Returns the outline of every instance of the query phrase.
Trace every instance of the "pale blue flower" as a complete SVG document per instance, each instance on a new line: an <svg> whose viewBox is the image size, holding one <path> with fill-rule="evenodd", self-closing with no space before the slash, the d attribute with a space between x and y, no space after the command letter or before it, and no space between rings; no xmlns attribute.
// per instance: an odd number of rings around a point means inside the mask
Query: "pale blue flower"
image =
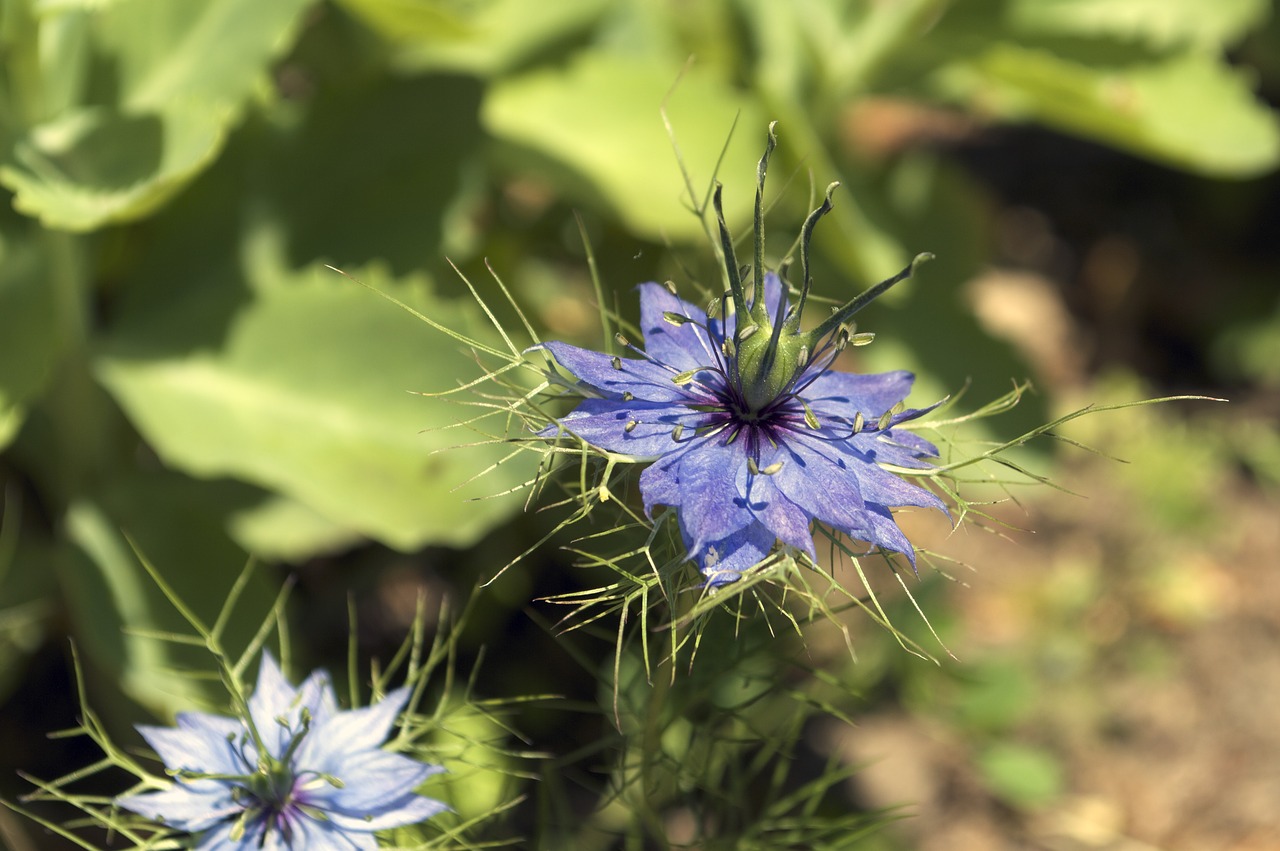
<svg viewBox="0 0 1280 851"><path fill-rule="evenodd" d="M349 711L339 711L327 673L315 671L296 689L287 682L272 655L263 653L256 689L248 701L248 720L197 712L179 713L175 728L140 726L139 731L163 761L175 781L170 788L121 797L117 805L176 829L196 835L199 851L250 849L329 851L371 851L378 847L375 832L419 823L447 809L446 804L414 793L425 778L444 770L380 748L410 695L409 688L396 689L374 705Z"/></svg>

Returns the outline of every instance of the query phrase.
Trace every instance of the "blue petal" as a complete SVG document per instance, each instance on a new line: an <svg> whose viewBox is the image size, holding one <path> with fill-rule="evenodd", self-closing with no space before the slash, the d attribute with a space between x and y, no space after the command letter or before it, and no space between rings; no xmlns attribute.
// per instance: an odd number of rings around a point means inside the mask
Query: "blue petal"
<svg viewBox="0 0 1280 851"><path fill-rule="evenodd" d="M682 454L677 473L679 487L682 494L679 517L682 530L689 542L689 557L700 557L707 544L740 530L755 521L738 486L739 470L746 470L747 458L743 440L725 445L721 434L698 440L696 446Z"/></svg>
<svg viewBox="0 0 1280 851"><path fill-rule="evenodd" d="M744 528L722 538L709 542L699 562L699 569L706 578L706 584L713 587L735 581L740 578L742 573L756 566L768 556L775 541L775 535L761 524L753 522Z"/></svg>
<svg viewBox="0 0 1280 851"><path fill-rule="evenodd" d="M945 504L937 495L879 467L876 462L886 462L885 449L896 449L868 436L859 435L855 440L836 445L845 451L848 469L857 479L859 490L866 502L887 506L910 506L935 508L945 511ZM862 437L870 438L863 442Z"/></svg>
<svg viewBox="0 0 1280 851"><path fill-rule="evenodd" d="M205 832L201 836L196 847L197 851L241 851L241 849L253 849L257 851L259 843L262 837L262 830L259 822L250 824L243 835L239 839L231 840L230 835L236 823L228 822Z"/></svg>
<svg viewBox="0 0 1280 851"><path fill-rule="evenodd" d="M851 421L856 413L860 412L868 420L873 422L908 395L914 380L914 375L906 370L872 374L861 374L833 371L826 371L811 381L801 393L819 420L830 417Z"/></svg>
<svg viewBox="0 0 1280 851"><path fill-rule="evenodd" d="M178 714L177 720L178 728L168 728L140 725L137 729L170 770L185 770L219 774L242 774L246 766L235 741L246 732L238 720L208 714L191 712Z"/></svg>
<svg viewBox="0 0 1280 851"><path fill-rule="evenodd" d="M678 507L682 504L684 493L682 489L678 472L685 455L697 446L693 443L687 443L679 446L676 450L661 457L642 471L639 480L639 487L646 515L652 518L654 507L661 505Z"/></svg>
<svg viewBox="0 0 1280 851"><path fill-rule="evenodd" d="M447 805L440 801L409 792L395 799L384 801L382 806L376 811L363 812L359 811L331 810L326 814L334 825L347 830L354 831L364 830L375 831L388 829L420 823L450 809Z"/></svg>
<svg viewBox="0 0 1280 851"><path fill-rule="evenodd" d="M701 390L699 384L677 385L672 380L682 371L644 360L616 357L554 341L534 347L550 351L562 368L606 397L620 400L625 392L629 392L638 400L652 402L683 402L687 404L713 403L716 398L708 391ZM698 378L715 384L723 381L718 376L703 374Z"/></svg>
<svg viewBox="0 0 1280 851"><path fill-rule="evenodd" d="M297 751L295 761L297 765L341 775L340 760L362 751L378 749L385 740L411 692L406 686L391 692L382 700L371 706L335 713L325 724L314 726Z"/></svg>
<svg viewBox="0 0 1280 851"><path fill-rule="evenodd" d="M788 498L777 487L771 475L753 475L744 468L739 475L739 487L754 518L777 538L787 545L804 552L812 559L816 559L813 540L810 530L810 515ZM760 465L767 468L775 456L762 457Z"/></svg>
<svg viewBox="0 0 1280 851"><path fill-rule="evenodd" d="M376 851L378 845L375 835L368 831L345 829L335 825L328 818L319 820L303 815L292 821L293 832L289 842L284 842L279 831L272 830L264 850L277 847L283 851L361 851Z"/></svg>
<svg viewBox="0 0 1280 851"><path fill-rule="evenodd" d="M647 354L681 372L703 366L718 364L721 358L707 331L707 317L704 311L678 298L662 285L653 282L640 285L641 330L644 336L644 346ZM692 320L681 325L675 325L665 319L666 312L682 316Z"/></svg>
<svg viewBox="0 0 1280 851"><path fill-rule="evenodd" d="M327 784L307 793L308 801L323 802L325 809L362 817L384 814L415 797L413 790L429 777L442 771L443 767L424 764L401 754L380 750L371 750L347 756L340 765L316 766L339 777L344 785L340 788Z"/></svg>
<svg viewBox="0 0 1280 851"><path fill-rule="evenodd" d="M864 500L858 486L856 475L851 474L839 453L824 442L810 441L798 431L790 434L784 445L785 452L777 455L783 466L773 477L776 485L784 495L812 517L838 529L846 529L860 524Z"/></svg>
<svg viewBox="0 0 1280 851"><path fill-rule="evenodd" d="M864 514L864 525L860 528L842 530L851 536L888 550L899 552L907 556L914 570L916 564L914 547L896 523L889 509L883 506L868 506L868 510Z"/></svg>
<svg viewBox="0 0 1280 851"><path fill-rule="evenodd" d="M675 425L682 425L690 433L709 418L708 414L691 410L686 406L661 403L624 402L612 399L586 399L571 413L558 421L564 428L591 444L607 451L642 458L656 458L678 448L678 444L672 439ZM552 425L538 434L544 437L553 437L557 426ZM629 431L627 425L633 421L634 425Z"/></svg>
<svg viewBox="0 0 1280 851"><path fill-rule="evenodd" d="M264 651L260 661L257 684L247 703L251 719L268 753L277 757L283 754L291 735L282 725L280 719L292 727L296 727L299 712L298 691L288 683L273 655L268 651Z"/></svg>
<svg viewBox="0 0 1280 851"><path fill-rule="evenodd" d="M939 453L935 445L926 439L911 431L904 429L882 431L880 438L881 442L909 453L916 459L923 457L938 457ZM909 466L925 466L927 465L914 463Z"/></svg>
<svg viewBox="0 0 1280 851"><path fill-rule="evenodd" d="M212 780L201 780L190 782L176 782L167 789L119 797L115 802L121 807L155 821L162 821L175 829L190 832L200 832L224 819L232 818L244 810L244 806L233 801L230 786L224 782Z"/></svg>

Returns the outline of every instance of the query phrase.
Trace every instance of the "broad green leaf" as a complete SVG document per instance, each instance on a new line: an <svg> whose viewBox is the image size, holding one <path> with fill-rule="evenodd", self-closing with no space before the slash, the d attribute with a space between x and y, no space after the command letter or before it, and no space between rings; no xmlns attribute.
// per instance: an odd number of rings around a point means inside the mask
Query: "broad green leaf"
<svg viewBox="0 0 1280 851"><path fill-rule="evenodd" d="M429 70L459 71L484 76L496 76L530 60L534 56L580 34L611 7L611 0L559 0L551 4L538 0L496 0L480 4L450 0L340 0L345 9L393 43L393 61L404 70L418 71Z"/></svg>
<svg viewBox="0 0 1280 851"><path fill-rule="evenodd" d="M322 516L302 503L279 495L272 495L258 504L235 512L228 519L228 530L233 539L248 551L263 559L296 563L320 553L341 551L358 542L363 536L353 528L335 522Z"/></svg>
<svg viewBox="0 0 1280 851"><path fill-rule="evenodd" d="M15 192L14 208L39 219L47 227L79 232L146 215L169 199L217 155L231 114L229 108L220 109L204 105L175 105L159 113L125 113L94 107L76 110L35 128L15 146L15 165L0 166L0 182Z"/></svg>
<svg viewBox="0 0 1280 851"><path fill-rule="evenodd" d="M1008 5L1006 21L1017 31L1027 33L1051 32L1084 36L1106 36L1142 42L1155 47L1172 47L1192 44L1213 50L1232 45L1267 17L1271 4L1264 0L1123 0L1013 0Z"/></svg>
<svg viewBox="0 0 1280 851"><path fill-rule="evenodd" d="M262 262L252 271L259 297L233 318L221 347L145 355L130 354L147 348L148 329L164 319L140 312L103 353L97 372L165 462L200 477L234 476L284 494L337 525L406 549L429 543L468 544L520 505L518 498L466 502L511 488L531 472L530 464L518 458L471 485L452 490L511 451L507 445L455 450L449 447L487 438L467 430L440 430L473 413L456 403L412 395L411 391L441 391L479 375L479 368L458 344L336 273L317 267L290 273ZM421 279L397 283L375 268L354 271L371 286L390 291L441 323L473 335L482 329L477 310L432 297ZM169 317L169 322L187 322L197 337L202 313ZM155 335L172 340L173 328Z"/></svg>
<svg viewBox="0 0 1280 851"><path fill-rule="evenodd" d="M226 107L239 104L247 98L261 82L270 62L287 49L300 22L300 15L313 0L208 0L198 3L175 3L168 0L132 0L106 7L99 18L97 31L102 50L113 59L120 108L129 112L164 111L176 102Z"/></svg>
<svg viewBox="0 0 1280 851"><path fill-rule="evenodd" d="M680 68L661 60L612 52L584 53L565 68L545 69L495 83L484 103L481 122L495 136L513 147L525 168L538 170L574 196L608 206L633 232L651 240L690 240L704 234L702 223L687 209L692 200L700 204L716 172L717 159L737 121L737 129L718 173L721 180L750 182L760 155L765 121L753 100L695 66L680 77ZM689 199L659 112L670 91L667 111L698 198ZM754 193L752 188L725 194L726 215L732 223L748 220Z"/></svg>
<svg viewBox="0 0 1280 851"><path fill-rule="evenodd" d="M103 8L92 19L93 39L102 64L110 69L110 87L100 73L88 82L88 102L65 110L32 127L15 143L12 161L0 167L0 182L15 192L14 206L52 228L81 231L144 216L166 201L219 153L229 126L264 75L269 62L289 44L305 0L260 3L255 0L213 0L201 3L173 3L166 0L133 0ZM49 49L83 44L79 12L47 15L41 34ZM48 96L65 99L79 87L65 69L81 51L67 57L67 65L46 65Z"/></svg>
<svg viewBox="0 0 1280 851"><path fill-rule="evenodd" d="M6 446L16 433L24 418L25 403L40 393L47 380L62 343L58 327L58 287L52 283L52 276L70 274L63 266L70 258L66 256L56 257L51 267L49 251L66 248L53 238L45 238L32 227L2 227L0 231L0 448Z"/></svg>
<svg viewBox="0 0 1280 851"><path fill-rule="evenodd" d="M1115 68L1088 66L1042 50L999 42L969 61L957 63L942 71L938 79L946 93L971 102L978 111L1014 120L1034 120L1189 170L1222 177L1248 177L1272 169L1280 156L1280 137L1275 114L1255 97L1244 75L1204 53L1186 53L1158 61Z"/></svg>
<svg viewBox="0 0 1280 851"><path fill-rule="evenodd" d="M50 119L65 111L74 109L81 101L91 82L90 70L92 58L92 14L82 10L69 10L63 13L49 15L42 4L36 4L40 19L37 38L40 87L40 119Z"/></svg>

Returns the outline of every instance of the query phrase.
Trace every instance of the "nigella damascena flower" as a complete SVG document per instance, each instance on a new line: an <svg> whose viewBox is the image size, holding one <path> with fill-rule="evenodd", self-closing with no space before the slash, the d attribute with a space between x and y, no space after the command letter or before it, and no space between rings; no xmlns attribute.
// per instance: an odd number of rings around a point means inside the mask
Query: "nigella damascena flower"
<svg viewBox="0 0 1280 851"><path fill-rule="evenodd" d="M178 714L176 728L140 726L139 731L164 762L175 783L170 788L117 798L117 805L197 837L196 848L205 851L236 849L312 849L342 851L377 848L376 831L419 823L448 808L443 803L415 794L414 789L431 775L444 770L380 748L411 692L407 687L392 691L374 706L340 712L328 676L317 670L296 689L287 682L271 654L263 653L256 689L248 701L248 718L241 719L196 712Z"/></svg>
<svg viewBox="0 0 1280 851"><path fill-rule="evenodd" d="M813 227L831 208L832 185L823 204L806 219L801 240L803 287L793 305L778 274L763 272L762 198L765 169L775 142L771 126L768 146L758 170L753 278L749 290L741 278L723 216L718 185L714 197L730 290L706 312L674 295L673 289L652 282L640 285L642 350L621 339L638 357L614 357L554 341L541 345L593 395L542 434L549 437L561 427L602 450L654 461L640 474L639 489L648 515L659 505L675 508L686 550L712 585L730 582L766 558L778 542L817 561L811 525L816 520L845 535L908 556L914 568L914 550L889 510L900 505L946 509L935 493L907 482L883 467L925 468L938 451L930 442L898 426L932 409L903 409L914 377L906 371L861 375L831 369L844 346L869 342L870 335L854 335L849 321L854 313L909 274L924 255L898 275L870 289L812 329L800 330L800 319L810 287L808 249Z"/></svg>

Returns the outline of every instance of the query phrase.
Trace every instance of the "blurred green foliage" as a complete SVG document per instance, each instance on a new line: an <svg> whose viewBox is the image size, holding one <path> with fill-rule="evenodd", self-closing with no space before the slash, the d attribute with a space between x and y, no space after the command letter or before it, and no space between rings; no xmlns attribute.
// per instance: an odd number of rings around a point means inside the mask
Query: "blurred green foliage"
<svg viewBox="0 0 1280 851"><path fill-rule="evenodd" d="M884 333L863 366L919 370L923 394L952 392L970 378L981 402L1027 371L1009 347L989 340L954 294L990 257L989 211L979 189L926 143L957 128L1031 121L1199 175L1244 179L1273 170L1280 156L1276 115L1254 97L1250 72L1225 55L1270 14L1267 0L846 0L650 2L646 0L268 0L10 0L0 7L0 183L9 201L0 212L0 442L6 529L0 539L0 690L59 610L96 664L158 712L182 706L187 685L121 627L164 627L163 607L137 578L131 539L207 614L216 610L246 553L295 564L369 540L400 550L475 544L521 509L519 495L466 501L511 490L534 473L490 434L445 429L470 413L439 393L479 375L467 352L326 267L328 263L473 337L493 333L443 258L447 255L478 282L486 256L550 334L587 341L598 331L571 207L582 211L611 297L643 280L705 271L704 225L689 211L720 178L731 226L744 231L756 159L768 120L781 122L775 173L796 175L769 203L778 223L798 223L815 190L834 179L846 185L816 241L818 290L840 298L896 270L918 250L941 258L870 321ZM1051 793L1055 774L1033 750L988 753L990 782ZM1235 363L1274 381L1275 321L1246 330ZM1195 513L1166 483L1149 483L1153 511L1175 518ZM973 724L992 726L978 692L965 702ZM677 155L696 182L683 185ZM242 632L262 618L247 611Z"/></svg>

